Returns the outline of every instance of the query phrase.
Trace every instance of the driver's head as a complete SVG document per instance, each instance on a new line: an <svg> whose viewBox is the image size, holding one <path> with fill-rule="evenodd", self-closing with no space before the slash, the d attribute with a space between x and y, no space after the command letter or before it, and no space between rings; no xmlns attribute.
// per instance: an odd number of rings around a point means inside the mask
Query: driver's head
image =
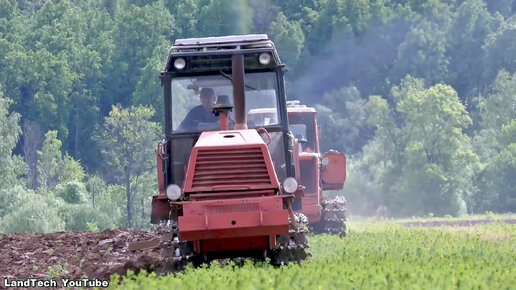
<svg viewBox="0 0 516 290"><path fill-rule="evenodd" d="M214 90L211 88L202 88L200 94L200 100L203 107L206 111L212 110L212 107L215 101L215 97Z"/></svg>

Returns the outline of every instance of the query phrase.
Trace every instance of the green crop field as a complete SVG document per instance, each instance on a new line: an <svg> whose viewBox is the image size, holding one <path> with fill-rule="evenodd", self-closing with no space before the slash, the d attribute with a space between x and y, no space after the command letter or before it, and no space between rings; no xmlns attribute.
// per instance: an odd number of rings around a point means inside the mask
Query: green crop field
<svg viewBox="0 0 516 290"><path fill-rule="evenodd" d="M516 289L516 225L497 223L465 227L442 227L426 228L416 227L408 228L392 223L371 223L357 222L350 225L350 234L344 238L327 235L315 235L310 237L312 257L300 264L275 267L263 262L246 261L242 267L231 263L223 267L215 263L198 269L189 268L184 273L160 277L152 274L127 275L117 284L119 277L113 276L110 288L139 289L324 289L462 289Z"/></svg>

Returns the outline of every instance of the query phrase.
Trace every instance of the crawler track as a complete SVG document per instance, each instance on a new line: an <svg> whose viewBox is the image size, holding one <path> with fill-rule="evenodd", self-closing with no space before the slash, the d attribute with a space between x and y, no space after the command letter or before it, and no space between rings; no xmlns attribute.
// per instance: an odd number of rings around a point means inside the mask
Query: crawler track
<svg viewBox="0 0 516 290"><path fill-rule="evenodd" d="M309 244L306 236L308 233L308 220L306 216L302 214L294 214L296 225L291 222L288 235L282 235L277 238L277 245L271 252L270 256L272 264L277 265L283 265L294 262L300 262L312 254L308 253Z"/></svg>
<svg viewBox="0 0 516 290"><path fill-rule="evenodd" d="M344 197L339 196L331 198L323 198L321 205L322 205L322 212L321 221L318 223L313 225L314 233L323 233L336 234L342 236L346 236L347 232L346 221L346 201Z"/></svg>

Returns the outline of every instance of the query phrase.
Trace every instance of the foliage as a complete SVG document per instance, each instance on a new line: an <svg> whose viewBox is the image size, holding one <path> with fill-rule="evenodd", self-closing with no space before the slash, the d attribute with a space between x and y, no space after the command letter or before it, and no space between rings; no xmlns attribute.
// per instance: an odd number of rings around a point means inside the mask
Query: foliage
<svg viewBox="0 0 516 290"><path fill-rule="evenodd" d="M57 173L60 168L59 165L61 157L61 152L60 150L62 143L57 137L57 131L50 131L45 134L45 139L43 143L42 150L37 152L40 158L38 165L38 170L39 184L44 187L52 186L57 180Z"/></svg>
<svg viewBox="0 0 516 290"><path fill-rule="evenodd" d="M24 196L28 194L29 190L28 192L22 185L17 185L8 188L2 187L0 189L0 219L5 216L6 216L19 209L23 202L25 197Z"/></svg>
<svg viewBox="0 0 516 290"><path fill-rule="evenodd" d="M514 176L516 165L515 151L516 145L516 97L514 93L516 89L516 74L511 75L506 70L501 70L491 87L491 92L487 98L481 98L479 103L481 120L480 124L481 129L475 137L474 144L486 164L482 171L479 171L477 182L478 191L476 195L471 198L471 203L478 211L493 210L502 212L507 211L513 211L516 205L515 200L515 189Z"/></svg>
<svg viewBox="0 0 516 290"><path fill-rule="evenodd" d="M500 130L502 126L507 124L516 118L516 96L514 93L516 90L516 73L511 74L504 70L501 70L491 86L491 91L488 98L482 98L479 105L481 109L481 127L484 129L493 129Z"/></svg>
<svg viewBox="0 0 516 290"><path fill-rule="evenodd" d="M56 186L54 190L56 195L61 198L67 203L72 204L80 204L86 202L86 193L85 184L81 182L75 181L70 181L65 183L61 183Z"/></svg>
<svg viewBox="0 0 516 290"><path fill-rule="evenodd" d="M356 87L343 87L338 90L328 92L324 94L321 100L321 104L316 106L318 114L318 124L322 129L321 135L325 137L320 140L322 150L327 151L331 149L336 149L347 154L353 154L360 151L363 146L368 142L373 133L371 126L367 122L366 101L360 97L360 93Z"/></svg>
<svg viewBox="0 0 516 290"><path fill-rule="evenodd" d="M96 140L102 148L102 152L105 156L115 180L124 184L126 192L126 202L127 224L130 227L133 223L133 204L136 193L131 184L131 178L152 170L154 168L153 157L155 143L158 138L159 127L157 123L150 121L155 112L152 108L141 106L123 109L113 106L110 116L105 119L104 130Z"/></svg>
<svg viewBox="0 0 516 290"><path fill-rule="evenodd" d="M198 21L197 28L202 36L216 36L242 34L246 34L251 31L252 25L253 12L249 6L248 1L242 0L218 0L204 1L200 0L198 6L200 7L198 16L196 17L202 21Z"/></svg>
<svg viewBox="0 0 516 290"><path fill-rule="evenodd" d="M65 223L65 230L70 231L84 231L92 229L101 230L107 229L111 228L115 226L115 222L112 218L108 213L101 212L90 205L82 204L66 204L59 208L59 215Z"/></svg>
<svg viewBox="0 0 516 290"><path fill-rule="evenodd" d="M304 43L304 36L303 32L299 23L295 21L289 22L285 16L281 11L277 16L276 21L271 23L270 26L273 39L281 56L283 61L287 63L295 63L300 56Z"/></svg>
<svg viewBox="0 0 516 290"><path fill-rule="evenodd" d="M20 197L22 201L19 207L17 210L6 216L0 221L0 229L6 233L16 233L20 232L25 233L47 233L65 230L65 224L58 214L58 208L49 204L47 200L42 196L34 193L27 193Z"/></svg>
<svg viewBox="0 0 516 290"><path fill-rule="evenodd" d="M38 167L38 178L40 186L45 188L50 187L58 183L65 183L71 181L75 181L82 182L85 177L85 173L80 163L67 154L63 158L61 151L62 142L57 137L57 131L50 131L45 134L45 139L42 145L42 150L37 152L39 156Z"/></svg>
<svg viewBox="0 0 516 290"><path fill-rule="evenodd" d="M152 196L157 194L156 189L157 179L155 171L147 171L140 175L131 178L131 187L134 192L133 202L134 210L134 226L138 228L145 229L150 229L151 227L150 221L151 207Z"/></svg>
<svg viewBox="0 0 516 290"><path fill-rule="evenodd" d="M21 133L21 129L19 125L20 115L14 112L9 113L9 108L12 103L11 100L3 97L2 87L0 85L0 188L10 189L14 185L18 183L18 178L24 170L24 165L22 159L18 156L13 154L13 151L17 144Z"/></svg>
<svg viewBox="0 0 516 290"><path fill-rule="evenodd" d="M468 289L475 288L498 289L510 288L516 281L511 270L516 266L513 258L514 226L500 224L476 226L470 230L456 231L446 227L434 228L406 228L402 226L383 223L373 224L351 224L351 234L345 238L327 235L310 236L310 250L313 256L298 264L274 267L266 263L247 261L242 267L231 263L221 268L216 262L196 269L188 268L184 273L165 276L143 273L136 275L130 273L118 284L119 275L112 276L109 289L163 289L167 288L182 289L199 288L216 289L350 289L354 288L367 289L376 289L380 288L397 289L413 288L422 289Z"/></svg>
<svg viewBox="0 0 516 290"><path fill-rule="evenodd" d="M468 148L469 138L462 131L470 124L471 120L456 93L451 87L439 84L425 89L421 80L408 77L402 82L402 86L393 88L392 96L396 103L396 107L390 110L387 101L377 96L371 98L368 107L370 117L369 122L377 127L375 137L365 148L361 159L355 168L362 171L363 182L377 189L380 183L383 197L379 198L374 194L369 199L376 200L378 206L386 206L392 215L420 215L431 212L441 215L450 214L454 215L466 213L465 199L474 193L473 178L480 167L478 156ZM351 188L351 197L362 194Z"/></svg>
<svg viewBox="0 0 516 290"><path fill-rule="evenodd" d="M0 220L14 211L19 208L22 203L24 196L27 192L23 186L23 182L20 178L25 168L25 165L21 157L12 153L18 142L21 133L21 129L19 125L20 115L14 112L9 113L9 108L12 102L9 98L4 98L1 85L0 88Z"/></svg>

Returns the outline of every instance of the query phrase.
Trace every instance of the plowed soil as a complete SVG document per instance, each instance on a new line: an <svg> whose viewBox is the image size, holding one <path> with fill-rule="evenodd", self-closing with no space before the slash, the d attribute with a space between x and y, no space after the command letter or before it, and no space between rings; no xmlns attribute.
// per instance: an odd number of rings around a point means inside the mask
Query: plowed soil
<svg viewBox="0 0 516 290"><path fill-rule="evenodd" d="M141 269L154 270L159 260L159 249L142 250L134 252L128 252L128 243L152 239L158 237L156 232L127 229L117 229L100 232L60 232L48 234L0 234L0 277L13 278L19 279L32 277L37 278L48 278L56 275L69 278L80 278L84 276L91 278L108 279L111 274L116 273L124 274L128 269L136 270Z"/></svg>
<svg viewBox="0 0 516 290"><path fill-rule="evenodd" d="M406 222L402 224L408 227L421 226L426 227L449 226L457 226L461 227L468 226L473 226L479 224L485 224L497 222L511 224L516 224L516 219L508 219L504 220L444 220L438 221L440 220L430 221L422 221Z"/></svg>

